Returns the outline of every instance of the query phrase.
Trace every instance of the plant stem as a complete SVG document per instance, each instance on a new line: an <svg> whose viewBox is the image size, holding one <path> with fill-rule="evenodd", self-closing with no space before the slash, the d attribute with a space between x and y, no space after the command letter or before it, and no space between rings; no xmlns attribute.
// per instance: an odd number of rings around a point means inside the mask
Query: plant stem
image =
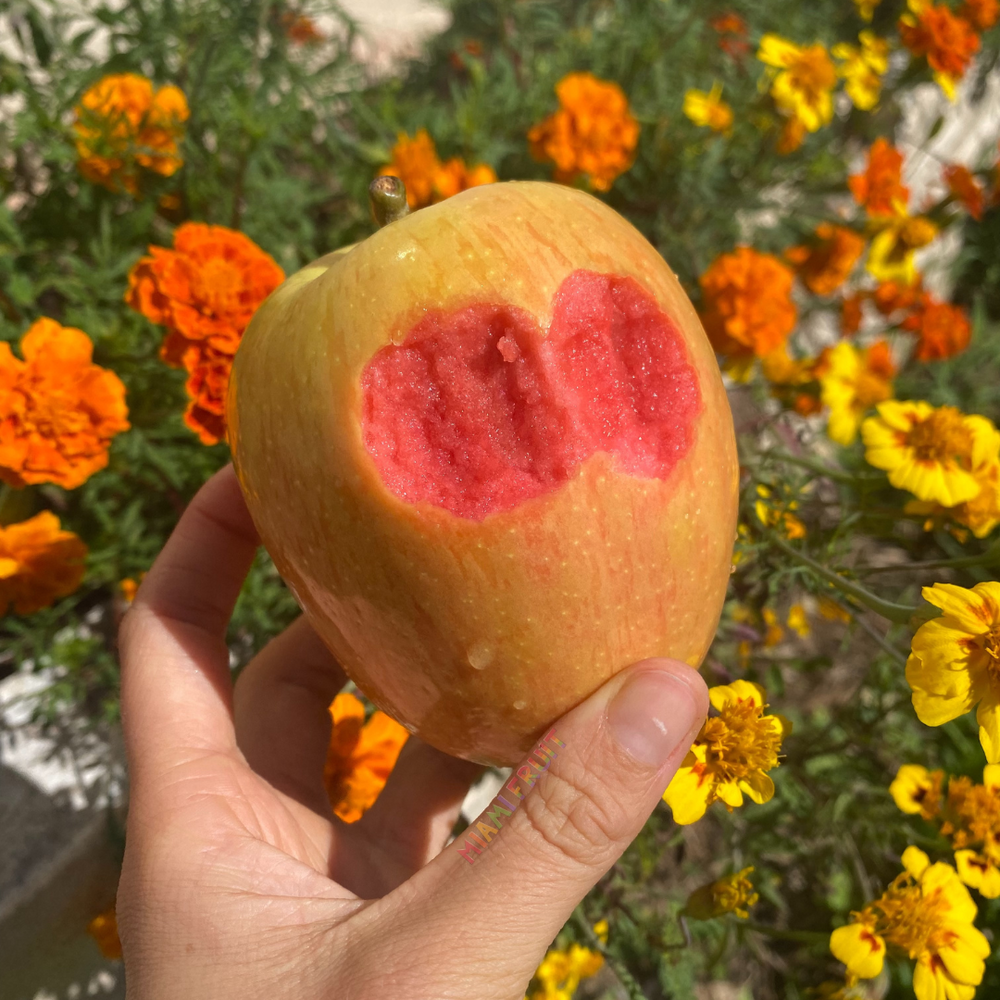
<svg viewBox="0 0 1000 1000"><path fill-rule="evenodd" d="M369 186L369 199L373 218L380 229L406 216L410 211L407 199L405 186L402 180L393 176L381 176L373 180Z"/></svg>
<svg viewBox="0 0 1000 1000"><path fill-rule="evenodd" d="M1000 566L1000 541L997 541L981 554L949 559L935 560L894 565L856 567L856 570L868 573L887 572L895 570L916 570L946 568L970 568L979 566L990 567Z"/></svg>
<svg viewBox="0 0 1000 1000"><path fill-rule="evenodd" d="M909 624L914 617L924 612L918 607L884 601L866 589L844 578L793 547L776 535L767 532L769 539L775 546L800 563L806 566L819 576L831 583L843 592L853 597L864 606L885 618L899 624Z"/></svg>
<svg viewBox="0 0 1000 1000"><path fill-rule="evenodd" d="M648 998L623 961L616 955L607 949L594 932L584 913L582 904L574 910L570 921L584 938L591 949L599 952L620 981L630 1000L648 1000Z"/></svg>
<svg viewBox="0 0 1000 1000"><path fill-rule="evenodd" d="M811 944L829 941L829 934L820 932L785 930L775 928L749 920L740 919L734 923L735 926L763 934L772 938Z"/></svg>
<svg viewBox="0 0 1000 1000"><path fill-rule="evenodd" d="M873 481L883 478L881 476L873 475L856 476L841 470L832 469L822 463L811 460L790 455L782 452L767 455L771 458L808 469L833 480L853 485L866 480Z"/></svg>

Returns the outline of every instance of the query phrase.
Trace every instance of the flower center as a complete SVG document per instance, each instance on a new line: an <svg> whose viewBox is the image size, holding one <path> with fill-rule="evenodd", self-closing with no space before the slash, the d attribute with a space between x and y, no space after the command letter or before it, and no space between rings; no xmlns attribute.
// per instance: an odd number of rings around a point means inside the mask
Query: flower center
<svg viewBox="0 0 1000 1000"><path fill-rule="evenodd" d="M905 444L913 448L917 460L943 463L954 460L966 466L971 456L973 444L972 435L965 423L962 413L954 407L943 406L932 413L928 418L915 422L905 437Z"/></svg>
<svg viewBox="0 0 1000 1000"><path fill-rule="evenodd" d="M887 941L906 951L912 960L929 950L933 953L948 943L951 932L943 926L951 908L947 898L939 888L926 896L908 873L903 873L892 883L881 898L866 908L869 926L874 923L874 930Z"/></svg>
<svg viewBox="0 0 1000 1000"><path fill-rule="evenodd" d="M736 781L755 771L768 771L777 765L782 733L772 717L763 717L764 706L757 705L752 700L739 700L724 707L719 715L706 721L700 740L707 748L706 767L717 774L724 781Z"/></svg>

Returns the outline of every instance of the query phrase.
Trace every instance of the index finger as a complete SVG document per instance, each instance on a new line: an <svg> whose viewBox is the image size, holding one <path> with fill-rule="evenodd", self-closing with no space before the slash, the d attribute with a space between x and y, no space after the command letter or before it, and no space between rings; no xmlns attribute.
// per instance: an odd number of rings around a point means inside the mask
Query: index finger
<svg viewBox="0 0 1000 1000"><path fill-rule="evenodd" d="M232 713L232 689L225 633L231 613L259 543L231 465L216 473L195 496L142 584L119 632L122 667L122 721L133 774L140 781L150 767L157 773L200 752L236 752Z"/></svg>

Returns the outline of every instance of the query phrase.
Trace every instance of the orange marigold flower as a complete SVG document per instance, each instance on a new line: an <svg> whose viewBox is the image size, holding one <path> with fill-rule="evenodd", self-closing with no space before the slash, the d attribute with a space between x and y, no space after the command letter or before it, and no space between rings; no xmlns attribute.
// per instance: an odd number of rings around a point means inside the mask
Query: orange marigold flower
<svg viewBox="0 0 1000 1000"><path fill-rule="evenodd" d="M305 14L291 11L287 11L282 15L281 23L289 40L294 44L299 45L312 44L324 41L326 36L317 27L314 21Z"/></svg>
<svg viewBox="0 0 1000 1000"><path fill-rule="evenodd" d="M963 18L982 31L986 31L994 26L1000 18L1000 0L966 0L959 10L959 16Z"/></svg>
<svg viewBox="0 0 1000 1000"><path fill-rule="evenodd" d="M116 909L114 903L110 908L93 918L88 925L87 932L95 941L102 954L106 959L115 960L122 958L122 948L117 926Z"/></svg>
<svg viewBox="0 0 1000 1000"><path fill-rule="evenodd" d="M426 130L422 129L412 138L401 132L392 151L392 162L379 170L379 176L398 176L406 187L408 203L413 210L445 199L471 187L496 182L497 177L492 167L482 163L469 168L461 158L453 158L444 163L439 160L435 144Z"/></svg>
<svg viewBox="0 0 1000 1000"><path fill-rule="evenodd" d="M774 256L741 245L734 253L720 255L699 281L705 298L702 319L712 344L718 352L727 355L762 357L771 353L784 344L796 323L797 311L791 297L794 273Z"/></svg>
<svg viewBox="0 0 1000 1000"><path fill-rule="evenodd" d="M957 16L944 4L935 5L928 0L908 0L909 12L901 17L898 25L902 41L915 57L926 57L936 81L950 98L954 99L957 84L963 77L973 57L980 47L980 40L972 24L962 17Z"/></svg>
<svg viewBox="0 0 1000 1000"><path fill-rule="evenodd" d="M155 323L165 325L169 331L160 350L163 361L188 370L187 390L191 399L184 422L198 434L203 443L213 444L225 437L224 406L231 362L247 324L260 304L284 279L284 272L274 259L241 233L223 227L190 222L176 228L173 249L150 246L150 256L141 258L129 273L129 287L125 297L127 304Z"/></svg>
<svg viewBox="0 0 1000 1000"><path fill-rule="evenodd" d="M841 310L841 330L843 335L850 337L857 333L863 320L863 304L867 296L863 293L857 293L843 298Z"/></svg>
<svg viewBox="0 0 1000 1000"><path fill-rule="evenodd" d="M960 307L933 299L929 294L924 294L919 308L903 321L902 328L919 336L915 357L922 361L942 360L964 351L968 347L971 337L971 324L964 310Z"/></svg>
<svg viewBox="0 0 1000 1000"><path fill-rule="evenodd" d="M903 155L884 138L878 138L869 149L867 167L863 173L848 177L849 187L858 203L866 208L869 215L892 215L899 203L908 204L910 191L901 181Z"/></svg>
<svg viewBox="0 0 1000 1000"><path fill-rule="evenodd" d="M31 614L52 604L56 599L67 596L78 588L84 576L87 547L76 534L61 529L59 520L52 512L45 511L25 521L0 527L0 615L4 615L11 606L19 614Z"/></svg>
<svg viewBox="0 0 1000 1000"><path fill-rule="evenodd" d="M36 321L23 336L19 345L24 360L18 360L7 343L0 343L0 479L14 487L51 482L70 490L82 484L90 475L107 465L110 442L116 434L129 428L124 386L115 373L92 363L93 344L88 336L79 329L62 326L54 320L43 318Z"/></svg>
<svg viewBox="0 0 1000 1000"><path fill-rule="evenodd" d="M981 220L985 204L985 192L973 173L967 167L955 164L945 168L943 177L951 193L966 209L975 220Z"/></svg>
<svg viewBox="0 0 1000 1000"><path fill-rule="evenodd" d="M826 296L830 295L844 284L864 250L865 244L864 238L847 227L822 222L815 230L816 241L811 245L793 247L786 252L786 258L795 265L804 284L815 294Z"/></svg>
<svg viewBox="0 0 1000 1000"><path fill-rule="evenodd" d="M799 118L787 118L784 123L776 147L777 152L781 155L787 155L799 149L804 141L807 129Z"/></svg>
<svg viewBox="0 0 1000 1000"><path fill-rule="evenodd" d="M738 15L730 12L713 18L709 22L711 26L720 36L718 43L719 48L728 55L734 58L739 58L747 54L751 47L746 38L748 34L748 27L744 19Z"/></svg>
<svg viewBox="0 0 1000 1000"><path fill-rule="evenodd" d="M376 711L366 724L364 704L351 693L340 693L329 707L333 726L324 773L324 782L334 813L346 822L355 822L372 806L383 788L409 735L406 729L380 711Z"/></svg>
<svg viewBox="0 0 1000 1000"><path fill-rule="evenodd" d="M568 184L581 174L587 177L592 188L606 192L617 177L631 167L641 128L631 113L626 95L617 84L599 79L588 72L568 74L555 86L561 109L532 128L528 134L532 154L537 160L555 163L555 180Z"/></svg>
<svg viewBox="0 0 1000 1000"><path fill-rule="evenodd" d="M139 190L139 167L166 176L172 176L184 162L178 148L189 112L184 93L174 86L168 85L154 91L152 81L138 74L114 74L103 78L84 92L76 109L75 131L79 170L87 180L113 190L123 189L134 194Z"/></svg>
<svg viewBox="0 0 1000 1000"><path fill-rule="evenodd" d="M881 282L871 296L877 308L882 315L888 317L896 313L913 309L920 301L923 294L921 284L919 280L913 285L891 281Z"/></svg>

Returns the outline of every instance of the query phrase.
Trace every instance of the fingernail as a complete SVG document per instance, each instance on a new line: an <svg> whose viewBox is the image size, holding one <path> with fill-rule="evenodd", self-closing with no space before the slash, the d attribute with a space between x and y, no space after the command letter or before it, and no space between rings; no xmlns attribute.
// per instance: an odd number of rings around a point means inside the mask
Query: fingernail
<svg viewBox="0 0 1000 1000"><path fill-rule="evenodd" d="M684 681L666 670L642 670L630 678L617 693L608 707L607 716L610 731L622 749L637 761L647 765L659 767L665 764L678 745L695 725L697 709L689 687Z"/></svg>

